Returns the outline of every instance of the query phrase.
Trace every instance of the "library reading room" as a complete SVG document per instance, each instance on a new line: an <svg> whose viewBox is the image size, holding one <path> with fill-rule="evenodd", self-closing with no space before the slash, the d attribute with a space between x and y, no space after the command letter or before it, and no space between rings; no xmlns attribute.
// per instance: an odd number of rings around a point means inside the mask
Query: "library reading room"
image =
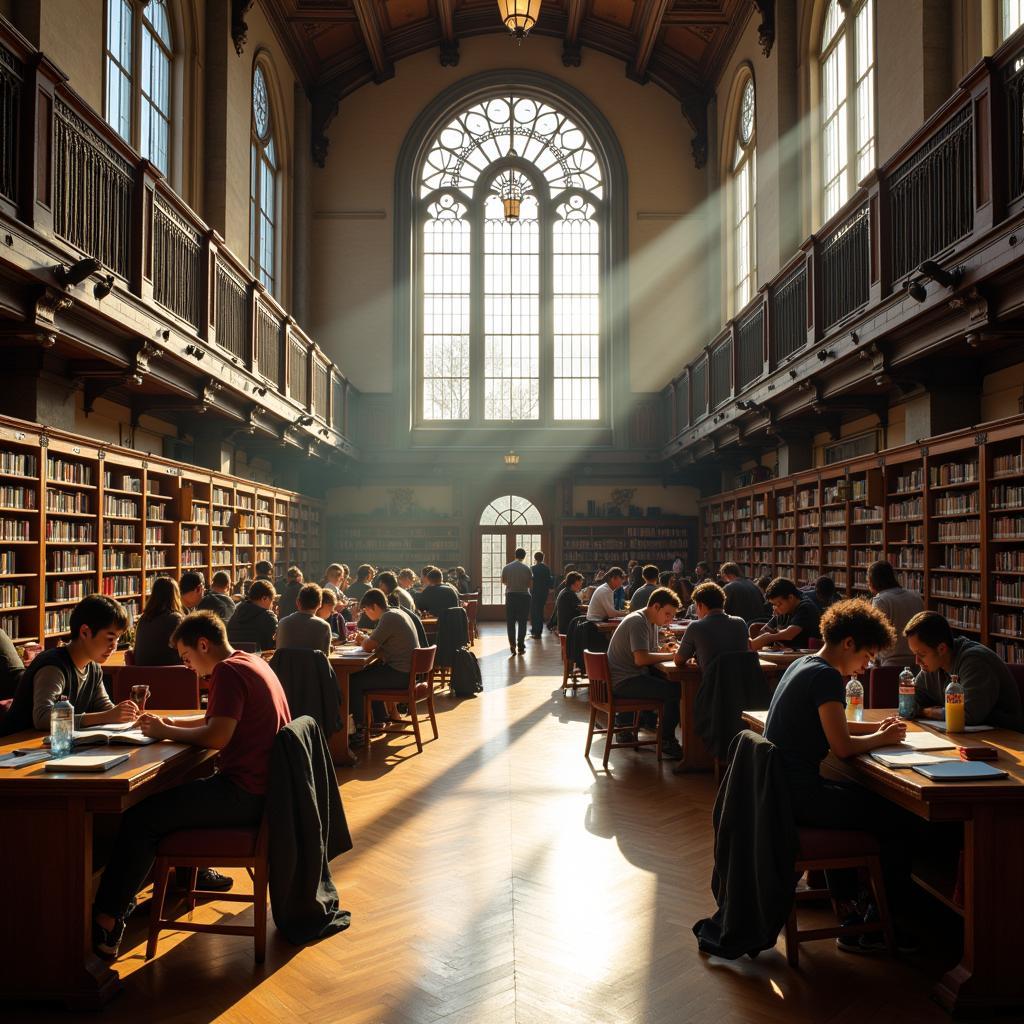
<svg viewBox="0 0 1024 1024"><path fill-rule="evenodd" d="M1024 0L0 0L0 348L10 389L0 388L0 869L7 886L0 940L0 1021L20 1024L838 1024L1024 1020Z"/></svg>

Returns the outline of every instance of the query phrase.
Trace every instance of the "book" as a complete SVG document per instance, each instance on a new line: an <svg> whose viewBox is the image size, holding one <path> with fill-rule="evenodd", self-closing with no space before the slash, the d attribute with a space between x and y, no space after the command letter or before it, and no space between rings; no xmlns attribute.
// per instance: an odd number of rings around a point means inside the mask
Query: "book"
<svg viewBox="0 0 1024 1024"><path fill-rule="evenodd" d="M1007 772L992 765L984 762L954 760L946 759L943 764L916 766L913 770L926 777L935 781L971 781L1001 779L1009 777Z"/></svg>
<svg viewBox="0 0 1024 1024"><path fill-rule="evenodd" d="M72 735L72 747L76 749L90 746L111 745L126 745L141 746L157 742L156 737L148 737L138 730L131 730L120 732L99 728L75 731ZM48 746L51 738L47 736L43 738L43 743Z"/></svg>
<svg viewBox="0 0 1024 1024"><path fill-rule="evenodd" d="M947 759L927 752L923 752L913 749L907 749L900 745L874 749L869 753L870 758L889 768L906 768L939 763Z"/></svg>
<svg viewBox="0 0 1024 1024"><path fill-rule="evenodd" d="M50 753L42 748L37 750L16 751L0 756L0 769L18 769L42 762L51 758Z"/></svg>
<svg viewBox="0 0 1024 1024"><path fill-rule="evenodd" d="M939 731L946 732L946 727L945 720L921 719L915 719L917 723ZM979 724L981 725L965 726L962 732L967 733L975 732L992 731L994 727L987 724Z"/></svg>
<svg viewBox="0 0 1024 1024"><path fill-rule="evenodd" d="M952 750L956 745L944 737L937 736L930 732L908 731L901 747L912 748L917 751Z"/></svg>
<svg viewBox="0 0 1024 1024"><path fill-rule="evenodd" d="M57 772L104 772L128 760L128 753L123 754L89 755L71 755L61 758L52 758L45 764L45 770Z"/></svg>

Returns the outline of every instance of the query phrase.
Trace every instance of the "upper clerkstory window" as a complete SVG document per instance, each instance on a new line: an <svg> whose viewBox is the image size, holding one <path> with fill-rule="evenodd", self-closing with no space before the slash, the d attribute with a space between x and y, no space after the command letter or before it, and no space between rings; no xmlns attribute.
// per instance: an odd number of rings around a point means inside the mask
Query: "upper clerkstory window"
<svg viewBox="0 0 1024 1024"><path fill-rule="evenodd" d="M736 141L731 173L732 177L732 285L732 311L735 315L750 301L756 288L756 129L755 91L753 79L748 77L743 87L736 119Z"/></svg>
<svg viewBox="0 0 1024 1024"><path fill-rule="evenodd" d="M842 4L835 0L829 0L823 18L820 53L820 96L822 143L821 155L823 196L822 211L824 221L829 219L844 205L861 181L876 164L875 103L874 0L855 0Z"/></svg>
<svg viewBox="0 0 1024 1024"><path fill-rule="evenodd" d="M250 270L271 293L275 293L276 277L276 251L277 163L272 114L265 73L258 63L253 71L250 192Z"/></svg>
<svg viewBox="0 0 1024 1024"><path fill-rule="evenodd" d="M739 122L739 141L742 146L748 145L753 138L755 117L754 100L754 85L752 79L748 79L744 87L741 102Z"/></svg>
<svg viewBox="0 0 1024 1024"><path fill-rule="evenodd" d="M504 94L474 103L449 120L431 139L419 173L419 199L416 225L419 301L415 336L418 363L417 421L421 423L521 423L539 425L594 422L606 418L607 401L603 394L602 248L606 213L602 166L587 134L566 112L536 97Z"/></svg>
<svg viewBox="0 0 1024 1024"><path fill-rule="evenodd" d="M1004 41L1024 24L1024 0L1001 0L1001 39Z"/></svg>

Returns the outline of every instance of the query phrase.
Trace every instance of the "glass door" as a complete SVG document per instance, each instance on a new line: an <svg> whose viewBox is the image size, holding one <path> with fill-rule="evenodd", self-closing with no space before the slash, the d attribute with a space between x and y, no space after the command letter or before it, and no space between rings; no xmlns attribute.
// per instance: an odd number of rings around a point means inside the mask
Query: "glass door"
<svg viewBox="0 0 1024 1024"><path fill-rule="evenodd" d="M508 494L491 502L479 519L480 537L480 613L487 617L504 617L505 592L500 580L503 566L514 559L515 550L521 546L527 553L526 565L532 565L534 552L544 549L545 533L535 528L543 526L539 510L527 499Z"/></svg>

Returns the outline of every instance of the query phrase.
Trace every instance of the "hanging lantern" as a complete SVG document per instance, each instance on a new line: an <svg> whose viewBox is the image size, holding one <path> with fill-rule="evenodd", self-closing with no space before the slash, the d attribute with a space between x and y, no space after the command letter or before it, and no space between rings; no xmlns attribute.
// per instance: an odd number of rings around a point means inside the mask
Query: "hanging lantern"
<svg viewBox="0 0 1024 1024"><path fill-rule="evenodd" d="M511 450L504 455L503 458L506 465L512 467L518 465L520 461L520 455L513 450Z"/></svg>
<svg viewBox="0 0 1024 1024"><path fill-rule="evenodd" d="M519 220L522 201L525 194L524 179L513 170L502 177L499 183L499 193L503 204L504 218L507 222L514 222Z"/></svg>
<svg viewBox="0 0 1024 1024"><path fill-rule="evenodd" d="M541 0L498 0L498 7L503 23L520 43L535 25L539 16Z"/></svg>

